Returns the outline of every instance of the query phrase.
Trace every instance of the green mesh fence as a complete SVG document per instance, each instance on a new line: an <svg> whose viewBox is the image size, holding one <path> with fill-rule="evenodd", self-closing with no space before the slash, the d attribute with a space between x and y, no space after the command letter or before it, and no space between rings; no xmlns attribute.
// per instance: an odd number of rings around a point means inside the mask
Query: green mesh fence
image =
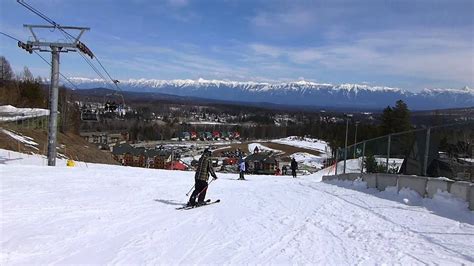
<svg viewBox="0 0 474 266"><path fill-rule="evenodd" d="M364 141L348 146L346 156L344 147L339 150L337 158L339 162L337 173L352 172L387 173L439 177L445 177L456 180L474 181L474 121L449 125L437 126L425 129L416 129L408 132L396 133ZM344 169L344 159L346 159L346 168Z"/></svg>

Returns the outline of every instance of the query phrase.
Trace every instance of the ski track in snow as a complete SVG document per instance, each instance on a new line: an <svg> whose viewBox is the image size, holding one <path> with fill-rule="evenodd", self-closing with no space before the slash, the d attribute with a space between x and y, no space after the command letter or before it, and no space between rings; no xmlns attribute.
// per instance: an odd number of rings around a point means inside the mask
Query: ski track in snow
<svg viewBox="0 0 474 266"><path fill-rule="evenodd" d="M379 197L370 189L367 193L317 181L314 176L298 178L266 176L245 176L249 181L236 181L237 175L218 174L219 179L209 187L208 198L221 200L220 204L184 211L174 210L178 205L187 201L185 194L193 184L193 173L98 165L91 164L89 168L77 168L10 165L0 165L1 229L1 242L0 265L31 264L210 264L323 264L336 265L359 264L472 264L474 260L474 214L470 211L462 214L473 222L466 222L437 215L422 206L412 206Z"/></svg>

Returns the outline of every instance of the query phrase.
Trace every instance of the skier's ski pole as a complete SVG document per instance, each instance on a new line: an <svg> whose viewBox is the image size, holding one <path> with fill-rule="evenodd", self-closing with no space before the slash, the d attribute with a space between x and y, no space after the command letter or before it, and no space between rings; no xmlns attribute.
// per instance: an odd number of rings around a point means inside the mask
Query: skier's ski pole
<svg viewBox="0 0 474 266"><path fill-rule="evenodd" d="M195 186L194 184L193 186L188 192L187 194L186 192L186 196L187 196L191 193Z"/></svg>

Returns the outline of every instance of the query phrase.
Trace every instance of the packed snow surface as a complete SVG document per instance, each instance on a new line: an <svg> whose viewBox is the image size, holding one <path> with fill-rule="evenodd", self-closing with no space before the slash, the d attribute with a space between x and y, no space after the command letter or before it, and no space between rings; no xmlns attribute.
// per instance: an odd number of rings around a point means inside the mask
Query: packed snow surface
<svg viewBox="0 0 474 266"><path fill-rule="evenodd" d="M38 165L42 158L34 160L34 156L20 156L0 150L1 247L0 265L39 264L300 264L346 265L351 264L469 264L474 263L474 215L465 208L437 208L437 200L403 202L395 192L380 193L362 188L356 189L320 182L316 174L297 179L281 176L245 176L249 181L236 181L237 175L218 174L219 178L209 186L208 197L222 200L218 204L185 211L174 209L187 201L185 194L193 184L193 172L172 171L92 164L87 167L50 167Z"/></svg>
<svg viewBox="0 0 474 266"><path fill-rule="evenodd" d="M0 106L0 121L12 121L23 120L23 119L36 117L45 116L49 115L49 110L37 108L17 108L13 106L9 105L2 105L4 106Z"/></svg>

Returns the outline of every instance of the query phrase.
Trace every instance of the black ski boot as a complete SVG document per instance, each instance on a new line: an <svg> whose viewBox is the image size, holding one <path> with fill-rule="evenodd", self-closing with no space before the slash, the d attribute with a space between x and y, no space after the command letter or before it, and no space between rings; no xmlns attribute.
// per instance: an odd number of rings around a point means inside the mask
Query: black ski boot
<svg viewBox="0 0 474 266"><path fill-rule="evenodd" d="M206 205L208 201L198 201L196 205L198 207L199 206Z"/></svg>

